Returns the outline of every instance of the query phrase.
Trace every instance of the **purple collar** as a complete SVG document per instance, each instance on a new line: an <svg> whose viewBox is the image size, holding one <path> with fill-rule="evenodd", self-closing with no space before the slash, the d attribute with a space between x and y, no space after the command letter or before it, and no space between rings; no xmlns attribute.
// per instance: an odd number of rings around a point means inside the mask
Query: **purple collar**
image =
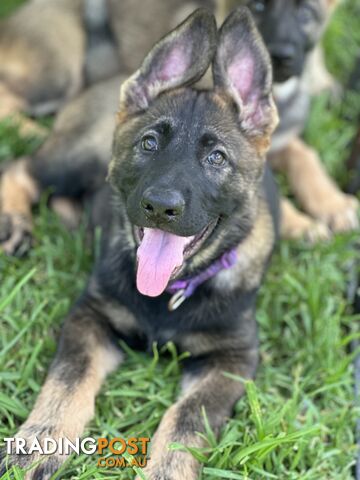
<svg viewBox="0 0 360 480"><path fill-rule="evenodd" d="M226 252L206 269L194 277L184 280L177 280L173 282L167 287L166 291L172 295L168 305L170 311L174 311L188 298L193 294L197 287L223 270L231 268L237 261L237 253L235 248Z"/></svg>

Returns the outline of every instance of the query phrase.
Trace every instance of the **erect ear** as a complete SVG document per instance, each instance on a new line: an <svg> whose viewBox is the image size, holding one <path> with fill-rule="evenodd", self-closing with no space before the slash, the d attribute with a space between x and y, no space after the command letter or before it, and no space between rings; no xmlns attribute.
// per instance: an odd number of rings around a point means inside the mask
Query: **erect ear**
<svg viewBox="0 0 360 480"><path fill-rule="evenodd" d="M250 134L257 135L270 135L278 123L277 111L272 96L272 71L270 57L259 33L249 10L245 7L239 7L226 19L220 30L220 35L218 46L213 65L214 85L225 90L234 100L238 108L242 128Z"/></svg>
<svg viewBox="0 0 360 480"><path fill-rule="evenodd" d="M195 82L205 73L213 57L216 46L217 31L214 16L204 9L198 9L182 23L158 42L145 58L140 68L122 85L120 93L120 111L126 111L132 113L146 109L149 105L160 93Z"/></svg>

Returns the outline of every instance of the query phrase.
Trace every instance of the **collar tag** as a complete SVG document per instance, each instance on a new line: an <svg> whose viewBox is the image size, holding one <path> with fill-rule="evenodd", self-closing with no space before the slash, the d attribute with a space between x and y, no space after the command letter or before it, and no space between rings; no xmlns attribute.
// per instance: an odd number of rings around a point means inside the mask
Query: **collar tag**
<svg viewBox="0 0 360 480"><path fill-rule="evenodd" d="M170 311L174 311L175 310L185 301L187 297L185 295L185 289L183 288L179 290L178 290L170 299L168 303L168 307Z"/></svg>
<svg viewBox="0 0 360 480"><path fill-rule="evenodd" d="M174 311L188 298L193 294L197 287L209 279L213 277L222 270L231 268L237 261L237 253L235 248L226 252L206 269L194 277L186 280L177 280L171 283L166 290L166 291L172 295L168 304L169 311Z"/></svg>

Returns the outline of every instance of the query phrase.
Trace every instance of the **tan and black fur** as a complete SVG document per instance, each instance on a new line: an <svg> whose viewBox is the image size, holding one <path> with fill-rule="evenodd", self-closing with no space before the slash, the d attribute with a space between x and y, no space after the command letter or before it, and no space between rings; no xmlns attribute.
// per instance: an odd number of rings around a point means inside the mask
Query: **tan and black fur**
<svg viewBox="0 0 360 480"><path fill-rule="evenodd" d="M269 159L272 167L285 173L292 192L305 213L298 211L288 199L282 199L282 235L289 238L306 237L312 241L327 238L334 232L351 230L358 227L358 202L356 198L341 192L324 168L316 151L300 138L307 120L310 95L318 93L322 89L334 86L324 64L320 43L321 36L338 1L334 0L249 0L223 0L224 11L240 3L249 5L272 59L274 74L274 98L279 111L280 124L274 134Z"/></svg>
<svg viewBox="0 0 360 480"><path fill-rule="evenodd" d="M32 115L38 115L54 112L70 98L79 92L83 84L83 62L86 46L86 37L83 26L82 9L82 0L32 0L19 9L16 13L8 18L0 20L0 118L21 112L25 112ZM30 121L23 121L30 131L35 129L37 134L38 130Z"/></svg>
<svg viewBox="0 0 360 480"><path fill-rule="evenodd" d="M60 110L50 134L42 148L34 156L33 162L37 165L37 158L47 157L50 164L62 159L65 165L74 164L74 158L88 159L89 154L97 165L106 164L110 154L113 123L118 97L118 86L123 78L139 67L148 47L185 17L193 7L181 0L172 0L165 3L160 0L149 0L147 9L143 9L140 1L123 2L113 1L101 3L96 0L78 0L74 2L67 0L31 0L10 17L2 21L0 29L0 117L13 115L25 133L40 133L36 124L19 116L21 111L34 116ZM31 206L38 198L38 187L24 174L24 165L31 159L24 159L9 166L1 179L0 203L2 215L0 221L0 239L2 250L9 254L21 255L27 251L31 244ZM71 226L78 224L77 206L81 191L80 187L77 192L70 192L74 200L54 198L51 204ZM97 168L97 184L105 179L106 167L101 171ZM156 16L156 23L148 15L149 10ZM64 196L68 194L64 181ZM41 134L46 136L47 132L40 130ZM114 77L115 70L119 75Z"/></svg>
<svg viewBox="0 0 360 480"><path fill-rule="evenodd" d="M85 87L120 72L130 74L138 67L148 48L172 26L185 18L202 0L195 4L174 0L163 2L159 0L148 0L146 9L141 8L143 2L126 0L119 2L115 0L101 2L94 0L29 0L13 14L0 22L0 86L1 102L0 119L12 113L22 111L34 116L57 112L67 101L75 96Z"/></svg>
<svg viewBox="0 0 360 480"><path fill-rule="evenodd" d="M217 0L199 0L192 2L150 0L145 10L137 0L100 2L96 0L56 0L49 2L42 0L32 0L9 19L2 21L0 32L0 87L1 102L0 116L13 115L20 110L36 115L57 110L87 85L118 73L129 74L136 69L150 44L197 6L203 5L216 13L218 21L239 3L246 3L251 8L273 60L275 76L275 99L280 115L280 125L275 133L269 158L273 168L285 172L297 200L306 213L301 213L285 198L282 202L283 213L282 236L293 238L304 236L312 240L328 238L332 232L357 228L357 201L354 197L343 194L326 173L315 151L305 144L299 136L304 128L308 111L309 95L329 85L329 78L321 58L319 43L322 33L337 2L333 0L301 0L296 7L294 1L274 0L263 1ZM292 44L297 44L295 59L300 59L291 72L282 72L283 63L278 57ZM293 41L289 36L295 29L282 27L291 19L300 26L301 35ZM40 130L31 120L20 121L23 130ZM76 116L82 115L85 130L87 105L83 104L84 111ZM24 228L28 233L30 223L25 221ZM104 130L104 139L108 136Z"/></svg>
<svg viewBox="0 0 360 480"><path fill-rule="evenodd" d="M201 412L204 407L211 426L217 433L244 391L243 384L224 375L226 371L247 379L254 376L258 360L255 312L256 296L273 249L278 229L278 201L275 187L265 159L272 133L277 123L277 113L271 94L272 78L269 57L248 11L241 7L229 16L218 34L214 17L205 10L198 10L154 47L134 75L122 84L109 173L110 188L97 186L98 170L106 169L106 159L95 148L93 157L73 157L73 163L57 156L50 138L33 162L13 170L13 175L33 199L32 185L42 188L52 185L55 194L72 198L85 193L93 198L94 222L103 228L102 253L85 290L64 323L56 356L33 411L18 433L20 437L41 439L46 436L75 438L80 435L93 414L95 396L106 374L121 363L123 354L116 344L121 337L132 346L149 350L154 341L161 345L172 339L180 351L188 351L192 356L186 361L180 397L165 413L151 444L151 457L145 472L149 480L196 480L201 466L190 454L167 449L170 443L179 442L191 446L203 446L204 440L197 434L205 429ZM202 284L177 310L168 311L169 294L165 292L154 298L139 294L135 284L136 254L139 239L134 233L137 228L158 228L182 237L195 234L208 225L212 225L207 237L200 237L195 249L176 273L177 278L187 278L206 268L225 251L236 248L238 259L236 265ZM47 457L27 475L28 479L49 479L65 459L54 455ZM208 91L193 85L206 71L211 61L213 65L214 87ZM11 461L26 467L38 458L12 456ZM150 186L161 193L150 211L148 192ZM66 120L65 116L57 123L58 138L66 132ZM238 82L238 72L246 68L250 72L246 81ZM89 95L100 100L102 90L94 86ZM93 139L93 135L82 138L81 123L77 132L80 141ZM92 126L98 112L95 108L88 119ZM143 141L152 135L151 151ZM112 85L107 84L110 102ZM178 206L179 195L184 201Z"/></svg>

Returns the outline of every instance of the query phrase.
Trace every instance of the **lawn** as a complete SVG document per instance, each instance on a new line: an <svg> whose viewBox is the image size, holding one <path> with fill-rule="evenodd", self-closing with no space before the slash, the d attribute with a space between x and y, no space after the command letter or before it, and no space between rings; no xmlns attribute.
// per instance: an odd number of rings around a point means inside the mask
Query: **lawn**
<svg viewBox="0 0 360 480"><path fill-rule="evenodd" d="M360 407L354 405L352 355L348 344L355 336L359 337L359 318L352 314L345 295L349 274L349 266L355 255L351 247L358 235L339 235L329 243L312 247L301 242L283 242L278 248L260 295L257 314L261 345L261 363L256 382L247 382L247 395L237 403L235 414L217 440L207 431L209 445L205 452L195 452L199 457L207 456L201 478L205 480L224 479L281 479L298 480L336 479L343 480L352 478L356 452L354 433L356 419L360 414ZM27 416L41 387L56 347L56 341L62 319L84 285L97 247L86 246L84 228L75 233L67 232L45 205L45 198L35 216L35 246L27 258L21 260L0 255L0 439L13 435ZM92 437L137 436L151 436L165 410L176 398L181 370L181 361L172 345L168 345L170 360L155 349L153 358L131 351L123 367L108 378L97 400L96 415L85 433ZM354 120L360 113L360 94L347 93L344 98L334 99L325 93L314 100L306 134L307 140L318 149L331 173L343 182L347 181L348 173L344 165L349 149L349 142L355 130ZM360 0L347 0L339 10L329 28L324 41L329 67L341 82L345 82L360 48ZM96 467L96 456L73 456L65 465L60 478L69 479L134 478L132 470L100 469ZM33 151L39 143L38 139L20 138L15 128L5 121L0 126L0 160L4 161ZM7 13L11 5L20 1L1 0L0 14ZM23 478L23 474L16 470L1 478Z"/></svg>

